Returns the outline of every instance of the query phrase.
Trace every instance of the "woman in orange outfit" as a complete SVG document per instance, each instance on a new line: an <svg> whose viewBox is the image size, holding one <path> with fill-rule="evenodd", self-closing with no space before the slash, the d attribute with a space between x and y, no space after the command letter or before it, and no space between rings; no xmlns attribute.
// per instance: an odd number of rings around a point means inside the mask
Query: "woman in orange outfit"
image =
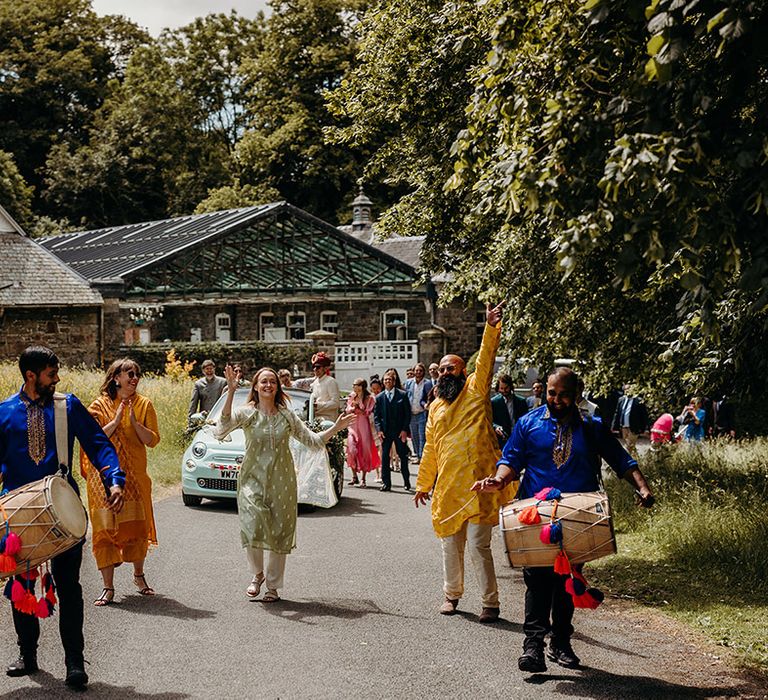
<svg viewBox="0 0 768 700"><path fill-rule="evenodd" d="M142 374L139 365L131 359L124 358L114 362L108 369L99 397L90 405L89 410L114 445L126 477L123 508L118 514L108 509L104 491L95 469L87 469L87 459L81 451L81 472L87 479L88 501L93 537L93 553L103 578L103 592L93 603L97 606L109 605L114 600L114 568L125 562L132 562L134 571L134 583L142 595L155 595L154 591L147 583L144 572L144 563L149 545L157 545L157 540L151 494L151 480L147 472L147 447L154 447L160 440L156 413L150 400L136 392Z"/></svg>

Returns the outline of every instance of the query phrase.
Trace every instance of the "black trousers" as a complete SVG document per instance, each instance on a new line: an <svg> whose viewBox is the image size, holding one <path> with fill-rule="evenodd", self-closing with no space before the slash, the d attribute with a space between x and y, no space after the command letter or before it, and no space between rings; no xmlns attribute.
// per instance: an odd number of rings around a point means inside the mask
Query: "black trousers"
<svg viewBox="0 0 768 700"><path fill-rule="evenodd" d="M390 453L392 444L395 444L397 453L400 461L401 472L403 477L404 486L410 489L409 457L407 443L400 440L399 434L392 436L387 436L386 433L382 443L382 464L381 469L382 481L385 486L391 487Z"/></svg>
<svg viewBox="0 0 768 700"><path fill-rule="evenodd" d="M564 589L568 576L556 574L552 567L528 567L522 570L526 586L524 631L525 635L524 649L543 646L547 634L551 632L553 643L568 642L573 632L572 621L574 609L572 596Z"/></svg>
<svg viewBox="0 0 768 700"><path fill-rule="evenodd" d="M82 560L83 541L73 548L51 559L51 572L56 588L58 603L55 613L59 618L59 628L67 665L73 663L82 665L84 645L83 629L84 609L81 585L79 579ZM36 616L18 612L12 605L13 619L21 654L27 656L36 654L40 632L39 620Z"/></svg>

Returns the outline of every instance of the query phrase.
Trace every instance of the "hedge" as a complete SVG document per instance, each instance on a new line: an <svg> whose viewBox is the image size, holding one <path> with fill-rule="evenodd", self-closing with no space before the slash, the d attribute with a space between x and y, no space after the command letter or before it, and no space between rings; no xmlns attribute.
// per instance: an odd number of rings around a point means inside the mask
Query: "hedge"
<svg viewBox="0 0 768 700"><path fill-rule="evenodd" d="M226 363L240 363L246 376L262 366L270 366L276 369L285 368L293 369L296 364L304 375L308 374L313 347L305 344L297 345L274 345L256 341L224 343L213 342L191 343L185 342L163 343L155 343L143 345L125 345L120 347L120 355L137 360L143 372L164 374L167 353L175 348L177 359L183 362L195 361L195 365L191 373L194 376L202 376L200 365L206 359L211 359L216 363L218 375L222 373ZM115 357L109 357L108 362L114 361Z"/></svg>

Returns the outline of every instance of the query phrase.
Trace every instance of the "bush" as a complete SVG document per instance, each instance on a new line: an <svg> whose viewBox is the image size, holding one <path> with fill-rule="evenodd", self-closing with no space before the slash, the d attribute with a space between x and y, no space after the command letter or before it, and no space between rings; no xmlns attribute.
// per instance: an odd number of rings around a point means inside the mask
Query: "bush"
<svg viewBox="0 0 768 700"><path fill-rule="evenodd" d="M128 356L140 363L143 371L158 374L164 374L169 350L175 350L175 360L184 365L188 363L195 363L191 373L197 377L202 376L201 364L206 358L215 361L219 375L227 363L240 363L246 376L263 366L271 366L277 369L286 367L292 369L295 363L303 370L307 370L314 349L307 345L275 345L254 341L247 342L227 343L206 342L202 343L174 343L121 346L120 351L121 356ZM108 358L109 362L117 358Z"/></svg>

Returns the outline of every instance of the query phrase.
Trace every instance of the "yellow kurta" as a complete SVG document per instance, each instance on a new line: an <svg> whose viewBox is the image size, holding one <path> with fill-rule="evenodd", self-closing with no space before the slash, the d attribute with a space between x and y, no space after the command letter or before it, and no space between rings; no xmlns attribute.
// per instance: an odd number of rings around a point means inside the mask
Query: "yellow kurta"
<svg viewBox="0 0 768 700"><path fill-rule="evenodd" d="M107 508L105 491L96 469L90 468L85 454L81 450L81 472L87 480L88 504L93 534L93 550L99 569L126 561L138 561L145 557L149 544L158 544L153 512L151 492L152 483L147 471L147 451L130 422L130 410L126 407L119 425L110 438L117 452L121 468L126 474L123 509L117 515ZM148 447L154 447L160 440L156 412L150 400L136 393L133 400L135 418L153 434ZM102 395L89 406L89 411L102 427L113 420L120 400Z"/></svg>
<svg viewBox="0 0 768 700"><path fill-rule="evenodd" d="M459 531L466 519L473 523L493 525L497 523L499 506L513 498L517 484L511 484L499 493L477 493L469 491L475 481L495 474L496 463L500 456L497 437L493 429L489 394L496 354L500 340L501 326L493 327L486 324L475 371L468 378L462 391L453 403L438 399L430 405L426 429L426 442L419 468L416 490L426 492L434 489L432 497L432 517L434 530L439 538L449 537Z"/></svg>

